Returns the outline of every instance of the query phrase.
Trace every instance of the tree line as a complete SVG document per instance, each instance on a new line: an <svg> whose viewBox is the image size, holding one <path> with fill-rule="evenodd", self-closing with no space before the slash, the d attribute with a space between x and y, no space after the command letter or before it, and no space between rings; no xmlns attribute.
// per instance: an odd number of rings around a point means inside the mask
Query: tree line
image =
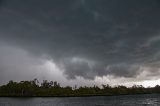
<svg viewBox="0 0 160 106"><path fill-rule="evenodd" d="M0 86L0 96L7 96L22 97L26 97L31 96L29 97L40 96L48 97L53 96L59 96L57 97L64 96L101 96L116 95L120 95L139 94L147 94L156 93L160 93L160 86L158 85L157 85L154 87L150 87L146 88L141 85L133 85L132 87L128 87L120 85L119 85L112 87L109 85L102 85L102 87L99 87L95 85L92 87L82 86L77 88L76 86L74 87L67 86L65 87L61 87L60 84L55 81L54 82L52 81L42 80L44 81L40 84L38 80L36 79L35 79L31 81L22 81L18 82L10 81L5 85Z"/></svg>

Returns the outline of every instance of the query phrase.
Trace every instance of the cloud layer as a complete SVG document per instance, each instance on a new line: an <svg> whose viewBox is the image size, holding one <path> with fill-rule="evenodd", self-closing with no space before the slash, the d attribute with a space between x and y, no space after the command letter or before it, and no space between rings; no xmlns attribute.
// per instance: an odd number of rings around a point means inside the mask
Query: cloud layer
<svg viewBox="0 0 160 106"><path fill-rule="evenodd" d="M160 34L159 27L160 29L160 2L157 0L135 0L131 1L125 0L112 0L108 1L102 0L103 1L93 0L48 0L47 1L41 0L29 0L25 1L19 0L0 0L0 42L4 42L8 45L11 45L19 48L23 48L37 58L41 58L42 55L45 55L53 61L61 69L68 79L74 79L77 77L82 77L86 79L95 79L96 76L103 77L103 76L112 75L116 77L136 78L141 73L145 71L156 73L155 74L159 72L159 66L160 52L159 48ZM149 70L143 70L143 67L149 67ZM2 72L6 70L1 68Z"/></svg>

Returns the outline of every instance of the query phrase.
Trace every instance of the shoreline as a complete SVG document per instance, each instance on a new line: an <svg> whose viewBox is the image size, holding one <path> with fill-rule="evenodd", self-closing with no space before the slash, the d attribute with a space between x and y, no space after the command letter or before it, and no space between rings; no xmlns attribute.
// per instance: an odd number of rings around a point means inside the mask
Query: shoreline
<svg viewBox="0 0 160 106"><path fill-rule="evenodd" d="M132 96L137 95L145 95L156 94L160 94L160 93L140 93L142 94L138 93L136 94L125 94L111 95L84 95L76 96L78 95L72 96L0 96L0 98L42 98L40 97L45 98L53 98L51 97L56 98L64 98L77 97L103 97L116 96L123 96L134 95Z"/></svg>

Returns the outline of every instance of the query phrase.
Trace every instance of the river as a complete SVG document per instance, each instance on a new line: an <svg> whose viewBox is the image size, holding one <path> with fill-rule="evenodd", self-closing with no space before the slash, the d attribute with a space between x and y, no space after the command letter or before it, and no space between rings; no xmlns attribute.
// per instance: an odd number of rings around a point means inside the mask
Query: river
<svg viewBox="0 0 160 106"><path fill-rule="evenodd" d="M160 106L160 94L145 94L143 95L130 95L112 96L103 96L85 97L42 97L24 98L18 98L4 97L0 97L0 106Z"/></svg>

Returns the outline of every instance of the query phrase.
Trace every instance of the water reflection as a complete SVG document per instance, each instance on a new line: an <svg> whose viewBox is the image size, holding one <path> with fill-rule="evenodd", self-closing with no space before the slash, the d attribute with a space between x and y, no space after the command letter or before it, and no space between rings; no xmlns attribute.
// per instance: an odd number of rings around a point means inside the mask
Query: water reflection
<svg viewBox="0 0 160 106"><path fill-rule="evenodd" d="M102 97L104 96L96 97L75 97L55 98L49 97L51 98L17 98L5 98L1 97L0 100L0 106L160 106L160 95L156 94L151 94L149 95L138 95L114 96L110 96Z"/></svg>

